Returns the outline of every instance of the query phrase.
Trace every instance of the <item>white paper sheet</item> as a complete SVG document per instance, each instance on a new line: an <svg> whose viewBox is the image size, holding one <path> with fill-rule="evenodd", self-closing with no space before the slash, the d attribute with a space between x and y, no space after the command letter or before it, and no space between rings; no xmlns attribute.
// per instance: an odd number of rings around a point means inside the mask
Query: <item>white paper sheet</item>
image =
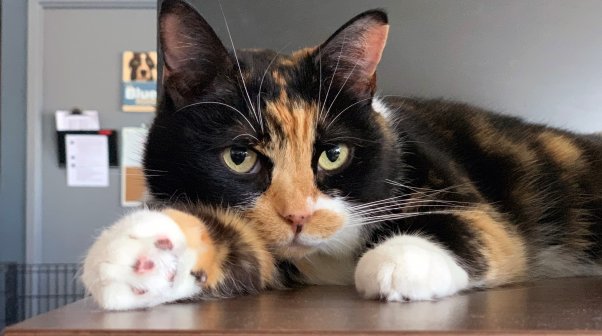
<svg viewBox="0 0 602 336"><path fill-rule="evenodd" d="M142 203L146 193L143 170L142 157L148 132L147 128L137 127L126 127L122 129L121 167L121 202L122 206L138 206Z"/></svg>
<svg viewBox="0 0 602 336"><path fill-rule="evenodd" d="M89 130L100 130L99 123L98 112L89 110L84 111L80 114L73 114L69 111L60 110L55 112L56 130L59 131L66 131Z"/></svg>
<svg viewBox="0 0 602 336"><path fill-rule="evenodd" d="M105 187L109 185L108 137L104 135L84 135L68 134L65 136L67 175L67 185L73 187Z"/></svg>

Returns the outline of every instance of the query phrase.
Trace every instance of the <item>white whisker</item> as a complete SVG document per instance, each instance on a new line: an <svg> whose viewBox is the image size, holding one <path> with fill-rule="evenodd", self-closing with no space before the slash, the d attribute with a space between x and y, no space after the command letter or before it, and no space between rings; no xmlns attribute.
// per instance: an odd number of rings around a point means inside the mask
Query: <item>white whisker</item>
<svg viewBox="0 0 602 336"><path fill-rule="evenodd" d="M327 126L326 129L328 129L332 124L339 116L350 108L362 102L373 99L372 97L364 99L363 99L356 102L350 105L337 114L331 121Z"/></svg>
<svg viewBox="0 0 602 336"><path fill-rule="evenodd" d="M395 202L400 201L407 198L406 194L403 196L397 196L380 200L371 202L364 203L350 207L352 209L359 209L376 205L384 203Z"/></svg>
<svg viewBox="0 0 602 336"><path fill-rule="evenodd" d="M232 141L234 141L240 137L247 136L253 139L257 142L260 142L258 138L250 134L246 133L244 134L242 134L238 135L231 140Z"/></svg>
<svg viewBox="0 0 602 336"><path fill-rule="evenodd" d="M337 72L340 60L344 47L346 43L346 36L347 32L346 31L343 37L343 42L338 56L336 65L333 74L332 74L330 83L325 96L324 103L321 108L319 116L319 120L321 120L322 113L326 104L330 90Z"/></svg>
<svg viewBox="0 0 602 336"><path fill-rule="evenodd" d="M320 106L321 95L322 87L322 55L321 51L320 46L318 46L319 62L319 84L318 101L317 99L318 105L318 120L320 120L321 113L321 109L324 108Z"/></svg>
<svg viewBox="0 0 602 336"><path fill-rule="evenodd" d="M357 60L354 66L347 76L341 87L333 99L326 112L324 115L324 120L327 117L330 111L336 100L340 94L351 76L355 70L358 64L359 60Z"/></svg>
<svg viewBox="0 0 602 336"><path fill-rule="evenodd" d="M412 191L420 195L427 195L429 192L428 196L434 196L438 195L442 193L463 195L466 192L456 191L452 191L452 189L456 189L461 187L471 185L468 183L458 184L450 186L445 188L439 189L434 189L424 188L409 186L399 182L386 179L385 182L392 185L402 187Z"/></svg>
<svg viewBox="0 0 602 336"><path fill-rule="evenodd" d="M229 27L221 1L222 0L218 0L220 8L224 21L226 28L231 44L232 48L238 68L240 76L245 92L248 99L248 103L251 108L256 119L259 123L259 118L255 109L252 103L243 75L239 60L237 56L236 48L235 48L232 36Z"/></svg>
<svg viewBox="0 0 602 336"><path fill-rule="evenodd" d="M356 140L360 142L367 142L376 143L376 141L370 140L365 139L356 137L348 136L343 136L339 137L329 138L327 140L330 142L334 141L339 140L347 139Z"/></svg>
<svg viewBox="0 0 602 336"><path fill-rule="evenodd" d="M257 97L257 111L259 112L260 124L262 132L264 131L263 127L262 112L260 103L260 99L262 92L262 86L266 75L269 69L280 53L286 48L290 45L290 42L286 44L286 45L276 52L276 54L269 63L264 72L261 79Z"/></svg>
<svg viewBox="0 0 602 336"><path fill-rule="evenodd" d="M367 220L362 221L358 224L352 224L347 227L353 227L362 226L390 221L428 215L449 214L453 214L462 213L462 211L448 210L432 210L434 211L429 211L409 213L405 213L386 215L372 217L362 218Z"/></svg>
<svg viewBox="0 0 602 336"><path fill-rule="evenodd" d="M385 203L377 206L360 209L353 209L354 212L359 214L373 212L381 211L400 210L419 207L433 207L468 208L473 208L473 206L464 204L457 204L446 202L434 202L430 200L417 200L412 202L398 203Z"/></svg>
<svg viewBox="0 0 602 336"><path fill-rule="evenodd" d="M146 171L159 172L167 173L169 171L163 170L152 169L144 168L145 173Z"/></svg>
<svg viewBox="0 0 602 336"><path fill-rule="evenodd" d="M218 102L197 102L185 106L177 110L176 112L178 112L182 110L193 106L207 104L215 104L224 106L229 108L235 111L245 119L245 120L253 130L256 134L257 133L256 129L241 111L230 105L224 103Z"/></svg>
<svg viewBox="0 0 602 336"><path fill-rule="evenodd" d="M416 204L418 205L404 206L393 206L395 205L385 207L367 210L357 212L353 212L353 214L358 215L365 217L369 217L372 215L382 216L383 215L388 215L407 214L408 212L403 211L407 209L417 210L420 208L429 208L427 209L436 208L444 208L448 210L459 210L474 209L474 207L464 206L452 206L444 204Z"/></svg>
<svg viewBox="0 0 602 336"><path fill-rule="evenodd" d="M394 203L398 204L419 203L430 202L450 204L461 205L469 205L472 203L457 201L450 200L432 199L425 199L412 197L408 199L408 195L401 196L397 196L377 201L366 203L360 204L356 206L352 206L351 209L360 209L385 204L390 204Z"/></svg>

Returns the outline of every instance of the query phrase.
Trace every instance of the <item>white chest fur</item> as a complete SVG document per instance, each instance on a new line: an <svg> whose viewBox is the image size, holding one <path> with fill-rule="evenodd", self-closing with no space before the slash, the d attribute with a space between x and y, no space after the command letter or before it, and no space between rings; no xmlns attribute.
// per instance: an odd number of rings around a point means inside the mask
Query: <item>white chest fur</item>
<svg viewBox="0 0 602 336"><path fill-rule="evenodd" d="M329 241L323 244L313 253L301 259L293 261L298 270L304 275L306 280L309 284L324 285L352 285L354 282L354 274L357 261L357 252L364 242L363 233L361 226L362 217L358 216L350 216L346 209L351 206L344 201L336 198L332 199L320 198L315 206L319 209L325 208L338 213L346 217L345 227L332 236Z"/></svg>
<svg viewBox="0 0 602 336"><path fill-rule="evenodd" d="M357 261L353 256L329 255L321 252L317 252L303 259L294 262L296 266L305 277L309 284L324 285L352 285L354 281L354 277L355 265Z"/></svg>

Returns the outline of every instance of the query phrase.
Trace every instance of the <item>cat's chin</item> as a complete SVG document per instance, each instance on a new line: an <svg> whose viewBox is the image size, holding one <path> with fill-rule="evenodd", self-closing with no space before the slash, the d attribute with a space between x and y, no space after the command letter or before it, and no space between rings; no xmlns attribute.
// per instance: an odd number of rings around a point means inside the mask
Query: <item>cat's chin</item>
<svg viewBox="0 0 602 336"><path fill-rule="evenodd" d="M316 251L320 243L312 239L310 240L299 237L296 239L294 239L287 243L279 246L275 250L275 254L283 258L288 259L299 259L304 257Z"/></svg>

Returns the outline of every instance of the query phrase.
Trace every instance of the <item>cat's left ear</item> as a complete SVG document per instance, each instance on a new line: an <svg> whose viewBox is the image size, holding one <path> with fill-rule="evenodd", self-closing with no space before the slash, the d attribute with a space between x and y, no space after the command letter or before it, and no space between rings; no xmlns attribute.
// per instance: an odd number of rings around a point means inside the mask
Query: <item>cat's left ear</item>
<svg viewBox="0 0 602 336"><path fill-rule="evenodd" d="M381 59L388 35L389 28L387 14L382 10L377 9L364 12L353 18L340 28L325 42L316 49L315 63L321 62L322 69L342 85L353 90L356 94L374 94L376 82L376 69Z"/></svg>

